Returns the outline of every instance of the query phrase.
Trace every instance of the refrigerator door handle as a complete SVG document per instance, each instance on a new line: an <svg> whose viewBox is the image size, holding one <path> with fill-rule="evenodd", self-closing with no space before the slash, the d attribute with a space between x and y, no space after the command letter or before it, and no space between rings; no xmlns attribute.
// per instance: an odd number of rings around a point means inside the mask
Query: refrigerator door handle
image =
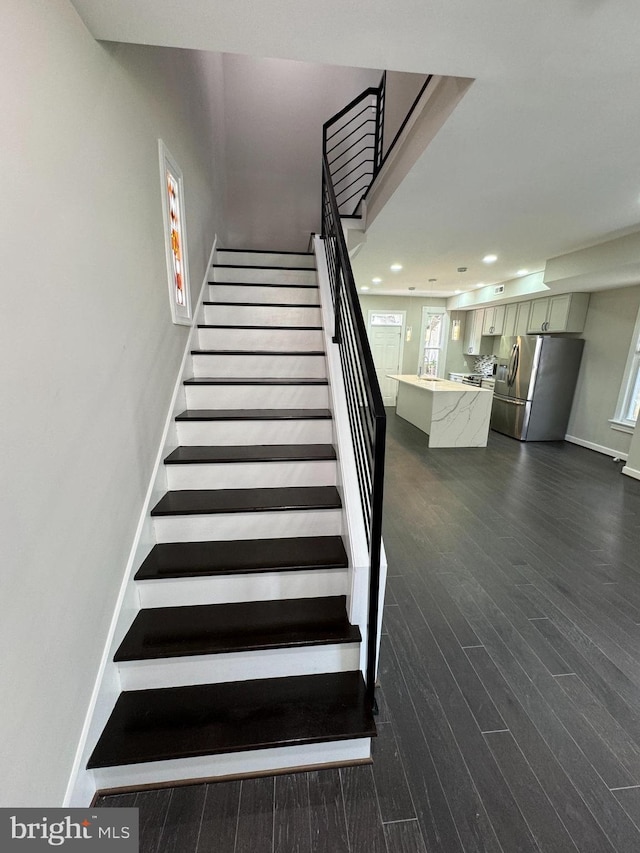
<svg viewBox="0 0 640 853"><path fill-rule="evenodd" d="M521 406L526 406L528 401L509 397L505 397L498 394L494 394L494 400L498 400L512 405Z"/></svg>
<svg viewBox="0 0 640 853"><path fill-rule="evenodd" d="M507 379L507 384L510 388L515 378L516 373L516 369L518 345L516 342L512 347L510 355L508 364Z"/></svg>

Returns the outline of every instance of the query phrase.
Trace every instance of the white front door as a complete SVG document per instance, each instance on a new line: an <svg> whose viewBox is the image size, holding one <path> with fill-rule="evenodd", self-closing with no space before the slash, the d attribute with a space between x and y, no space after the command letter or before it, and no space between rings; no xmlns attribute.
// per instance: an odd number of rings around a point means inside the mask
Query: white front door
<svg viewBox="0 0 640 853"><path fill-rule="evenodd" d="M388 374L399 374L401 370L401 355L403 336L404 312L395 312L385 316L390 320L394 320L393 325L383 325L379 324L383 318L379 312L369 312L369 335L371 348L377 375L385 406L395 406L396 400L398 383L388 378Z"/></svg>

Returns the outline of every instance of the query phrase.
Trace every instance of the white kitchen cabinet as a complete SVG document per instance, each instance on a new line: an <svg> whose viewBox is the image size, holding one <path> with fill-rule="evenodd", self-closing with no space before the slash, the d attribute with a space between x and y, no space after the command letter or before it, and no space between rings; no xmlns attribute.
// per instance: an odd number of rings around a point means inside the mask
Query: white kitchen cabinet
<svg viewBox="0 0 640 853"><path fill-rule="evenodd" d="M523 335L527 334L531 301L512 303L506 306L504 325L502 334L509 337Z"/></svg>
<svg viewBox="0 0 640 853"><path fill-rule="evenodd" d="M527 332L531 334L540 333L567 332L574 333L583 332L589 301L589 293L569 293L532 300L530 309Z"/></svg>
<svg viewBox="0 0 640 853"><path fill-rule="evenodd" d="M517 311L514 335L518 336L527 334L531 301L526 301L524 302L516 303Z"/></svg>
<svg viewBox="0 0 640 853"><path fill-rule="evenodd" d="M503 334L505 319L505 308L504 304L484 309L484 316L482 332L483 335L496 336Z"/></svg>
<svg viewBox="0 0 640 853"><path fill-rule="evenodd" d="M485 309L480 309L467 312L465 320L465 334L463 344L463 353L466 355L472 355L489 354L482 352L482 340Z"/></svg>

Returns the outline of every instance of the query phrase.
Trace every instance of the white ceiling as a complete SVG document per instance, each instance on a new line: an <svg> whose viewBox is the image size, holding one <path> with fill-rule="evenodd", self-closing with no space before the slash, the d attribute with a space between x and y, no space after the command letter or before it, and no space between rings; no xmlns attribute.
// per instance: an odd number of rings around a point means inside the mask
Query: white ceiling
<svg viewBox="0 0 640 853"><path fill-rule="evenodd" d="M468 290L479 282L491 283L513 278L518 269L539 270L552 258L640 228L640 8L636 0L400 0L367 0L325 0L321 3L287 0L195 0L180 3L170 0L72 0L91 31L98 38L353 66L472 77L475 81L451 117L367 233L367 242L353 262L360 285L379 275L384 280L371 291L451 294L456 289ZM500 257L489 267L480 259L490 251ZM404 265L401 273L391 273L388 266L396 260Z"/></svg>

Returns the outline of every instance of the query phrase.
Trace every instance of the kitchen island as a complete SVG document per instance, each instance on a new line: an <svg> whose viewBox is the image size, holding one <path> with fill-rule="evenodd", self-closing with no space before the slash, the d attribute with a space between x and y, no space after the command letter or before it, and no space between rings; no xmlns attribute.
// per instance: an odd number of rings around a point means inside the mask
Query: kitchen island
<svg viewBox="0 0 640 853"><path fill-rule="evenodd" d="M413 375L388 375L399 383L396 407L396 413L429 435L428 447L485 447L487 442L493 395L491 390L456 382L433 378L423 379Z"/></svg>

